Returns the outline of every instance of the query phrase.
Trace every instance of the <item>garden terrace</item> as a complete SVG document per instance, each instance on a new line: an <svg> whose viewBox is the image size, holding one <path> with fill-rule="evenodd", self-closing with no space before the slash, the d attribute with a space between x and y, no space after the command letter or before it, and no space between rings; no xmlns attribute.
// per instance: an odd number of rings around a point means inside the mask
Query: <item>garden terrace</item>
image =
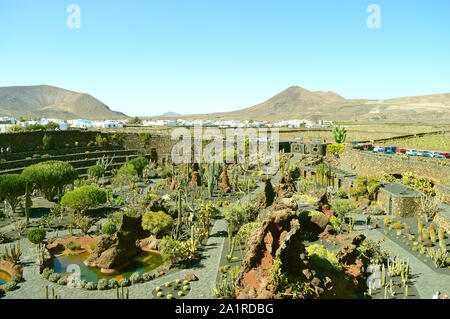
<svg viewBox="0 0 450 319"><path fill-rule="evenodd" d="M96 164L96 162L104 156L108 157L110 156L114 156L114 160L113 167L118 167L120 166L129 160L138 156L136 150L130 150L119 149L111 151L104 151L98 150L94 152L82 153L76 153L65 155L58 155L49 157L25 159L0 163L0 174L13 173L20 173L27 167L42 162L50 160L66 161L78 170L79 175L84 175L89 167Z"/></svg>
<svg viewBox="0 0 450 319"><path fill-rule="evenodd" d="M38 150L23 152L19 152L3 153L0 158L5 160L3 162L22 160L31 157L38 155L42 156L47 154L52 156L65 155L84 153L88 151L91 152L103 151L107 151L124 150L121 146L108 145L106 146L74 147L56 148L45 150Z"/></svg>
<svg viewBox="0 0 450 319"><path fill-rule="evenodd" d="M330 170L333 175L333 177L329 180L327 184L337 189L342 188L347 191L356 184L356 174L349 172L333 167L326 167L324 168ZM317 173L317 169L321 169L323 167L320 165L314 165L310 166L301 166L300 168L301 172L301 176L305 178L315 178L316 175L318 179Z"/></svg>

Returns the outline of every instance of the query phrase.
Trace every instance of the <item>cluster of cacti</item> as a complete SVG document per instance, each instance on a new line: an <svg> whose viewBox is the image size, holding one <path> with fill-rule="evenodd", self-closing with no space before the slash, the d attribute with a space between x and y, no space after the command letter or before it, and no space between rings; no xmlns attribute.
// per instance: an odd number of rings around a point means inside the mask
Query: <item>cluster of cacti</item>
<svg viewBox="0 0 450 319"><path fill-rule="evenodd" d="M441 226L438 231L438 237L440 241L444 241L444 239L445 233L443 228Z"/></svg>
<svg viewBox="0 0 450 319"><path fill-rule="evenodd" d="M404 223L404 227L406 234L409 234L407 235L411 234L410 228L409 225L405 224Z"/></svg>
<svg viewBox="0 0 450 319"><path fill-rule="evenodd" d="M418 234L422 234L423 228L423 222L421 218L418 218Z"/></svg>
<svg viewBox="0 0 450 319"><path fill-rule="evenodd" d="M124 292L124 287L121 287L121 291L120 292L118 287L116 287L116 293L117 299L129 299L129 291L127 287L126 292L125 294Z"/></svg>
<svg viewBox="0 0 450 319"><path fill-rule="evenodd" d="M353 231L356 219L354 216L353 217L349 211L348 216L348 222L349 232L352 232Z"/></svg>
<svg viewBox="0 0 450 319"><path fill-rule="evenodd" d="M222 164L213 162L206 165L206 169L208 188L208 194L213 197L214 188L222 172Z"/></svg>
<svg viewBox="0 0 450 319"><path fill-rule="evenodd" d="M4 251L2 255L2 259L8 261L9 261L15 264L20 260L20 255L21 257L22 253L20 249L20 244L19 242L16 244L10 244L10 247L9 251L7 247L4 247Z"/></svg>
<svg viewBox="0 0 450 319"><path fill-rule="evenodd" d="M448 253L446 250L445 253L442 249L438 249L430 248L428 250L427 257L431 258L431 259L437 268L442 268L447 267L450 261L450 258L448 257Z"/></svg>
<svg viewBox="0 0 450 319"><path fill-rule="evenodd" d="M401 276L402 280L408 276L410 268L409 265L409 257L406 262L404 259L401 259L396 256L396 258L391 262L388 260L387 264L389 276L392 277L397 276Z"/></svg>
<svg viewBox="0 0 450 319"><path fill-rule="evenodd" d="M61 296L57 295L55 295L54 287L53 289L52 287L51 294L51 299L61 299ZM49 299L49 297L48 286L45 286L45 298L48 299Z"/></svg>

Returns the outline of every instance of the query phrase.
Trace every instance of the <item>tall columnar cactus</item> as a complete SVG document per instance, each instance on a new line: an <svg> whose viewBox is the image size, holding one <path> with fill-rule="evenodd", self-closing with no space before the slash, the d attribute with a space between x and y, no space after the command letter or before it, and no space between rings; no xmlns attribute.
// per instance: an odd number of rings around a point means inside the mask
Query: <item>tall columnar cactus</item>
<svg viewBox="0 0 450 319"><path fill-rule="evenodd" d="M345 142L347 136L347 132L345 128L346 127L336 126L335 126L332 132L334 139L336 143L340 144Z"/></svg>
<svg viewBox="0 0 450 319"><path fill-rule="evenodd" d="M32 203L30 191L30 186L28 182L26 184L25 204L26 224L28 225L29 224L30 210Z"/></svg>
<svg viewBox="0 0 450 319"><path fill-rule="evenodd" d="M211 162L213 163L209 163L206 167L206 171L208 184L208 192L210 196L213 196L214 188L214 187L218 180L222 172L222 165L219 163Z"/></svg>

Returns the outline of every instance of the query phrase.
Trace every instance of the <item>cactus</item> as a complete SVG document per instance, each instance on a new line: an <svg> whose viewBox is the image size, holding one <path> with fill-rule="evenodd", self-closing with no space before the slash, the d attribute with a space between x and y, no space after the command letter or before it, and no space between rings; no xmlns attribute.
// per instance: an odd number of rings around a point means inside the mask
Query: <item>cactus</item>
<svg viewBox="0 0 450 319"><path fill-rule="evenodd" d="M430 235L430 239L434 244L436 241L436 234L433 228L432 230L430 227L429 237Z"/></svg>
<svg viewBox="0 0 450 319"><path fill-rule="evenodd" d="M126 294L124 294L124 287L121 287L121 291L120 292L118 287L116 287L116 293L117 299L129 299L129 291L128 287L126 290Z"/></svg>
<svg viewBox="0 0 450 319"><path fill-rule="evenodd" d="M384 264L382 264L381 280L381 284L382 286L386 286L386 272Z"/></svg>
<svg viewBox="0 0 450 319"><path fill-rule="evenodd" d="M389 285L389 289L391 297L392 296L394 296L393 287L393 283L391 278Z"/></svg>
<svg viewBox="0 0 450 319"><path fill-rule="evenodd" d="M333 136L334 139L336 143L340 144L345 142L347 136L347 132L345 128L346 127L335 126L332 132Z"/></svg>
<svg viewBox="0 0 450 319"><path fill-rule="evenodd" d="M422 234L423 228L423 223L422 219L419 218L418 221L418 234Z"/></svg>
<svg viewBox="0 0 450 319"><path fill-rule="evenodd" d="M27 226L29 224L30 210L30 209L32 205L32 199L31 201L30 187L28 181L26 184L25 202L25 208L26 222Z"/></svg>
<svg viewBox="0 0 450 319"><path fill-rule="evenodd" d="M423 228L422 233L423 238L424 240L428 240L429 238L429 233L427 229Z"/></svg>
<svg viewBox="0 0 450 319"><path fill-rule="evenodd" d="M405 292L404 299L407 299L408 293L408 285L405 285Z"/></svg>
<svg viewBox="0 0 450 319"><path fill-rule="evenodd" d="M384 299L387 299L387 290L388 288L387 284L384 288Z"/></svg>

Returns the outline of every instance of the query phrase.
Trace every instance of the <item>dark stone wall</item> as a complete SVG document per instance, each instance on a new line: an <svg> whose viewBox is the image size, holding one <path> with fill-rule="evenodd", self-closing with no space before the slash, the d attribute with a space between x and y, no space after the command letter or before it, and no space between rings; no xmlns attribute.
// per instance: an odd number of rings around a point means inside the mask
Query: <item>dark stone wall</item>
<svg viewBox="0 0 450 319"><path fill-rule="evenodd" d="M9 145L12 153L37 151L37 146L43 145L43 138L45 134L51 136L53 145L57 148L65 148L65 145L69 143L72 148L75 142L79 142L79 146L86 146L87 143L94 141L97 134L105 135L98 131L90 131L70 130L68 131L47 131L43 132L39 131L33 132L11 133L4 133L0 134L0 147L4 147L4 151Z"/></svg>
<svg viewBox="0 0 450 319"><path fill-rule="evenodd" d="M340 154L340 158L349 165L354 167L359 173L367 175L381 175L385 173L392 174L402 174L407 172L411 172L416 176L431 179L434 183L449 184L450 180L450 167L445 165L441 165L437 163L431 163L405 158L397 158L354 150L346 148L342 154Z"/></svg>

